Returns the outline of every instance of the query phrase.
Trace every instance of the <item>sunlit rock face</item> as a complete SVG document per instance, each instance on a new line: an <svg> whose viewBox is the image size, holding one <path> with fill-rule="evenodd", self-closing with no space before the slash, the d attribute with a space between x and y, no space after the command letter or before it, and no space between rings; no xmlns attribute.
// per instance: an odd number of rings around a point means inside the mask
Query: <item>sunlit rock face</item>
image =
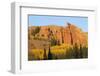
<svg viewBox="0 0 100 76"><path fill-rule="evenodd" d="M34 37L42 39L49 40L53 39L57 40L60 44L64 44L62 43L67 44L74 45L76 43L78 45L87 45L88 41L88 36L87 35L89 34L83 31L78 27L77 26L77 25L72 24L68 23L63 27L64 26L54 25L49 25L43 26L39 26L38 25L39 29L38 33L35 34L33 38L33 36L32 32L38 27L36 26L30 26L28 30L29 40L31 40L35 38Z"/></svg>

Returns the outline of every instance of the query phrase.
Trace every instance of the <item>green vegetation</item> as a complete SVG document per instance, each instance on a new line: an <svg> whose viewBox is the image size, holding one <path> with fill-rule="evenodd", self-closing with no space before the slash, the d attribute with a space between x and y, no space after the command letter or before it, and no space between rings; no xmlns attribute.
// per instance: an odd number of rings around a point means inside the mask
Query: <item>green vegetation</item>
<svg viewBox="0 0 100 76"><path fill-rule="evenodd" d="M45 49L33 49L30 54L30 51L29 54L29 60L47 60L50 59L48 60L59 59L72 59L87 58L88 56L88 47L80 45L79 47L77 44L72 45L74 46L70 45L62 44L63 45L58 45L50 47L48 48L50 49L43 48Z"/></svg>
<svg viewBox="0 0 100 76"><path fill-rule="evenodd" d="M57 45L57 40L53 38L49 41L51 42L51 46L53 46Z"/></svg>
<svg viewBox="0 0 100 76"><path fill-rule="evenodd" d="M35 29L35 30L32 31L32 35L35 36L38 32L39 34L40 28L38 25Z"/></svg>
<svg viewBox="0 0 100 76"><path fill-rule="evenodd" d="M72 48L71 47L67 53L67 56L65 57L73 59L76 58L74 59L79 58L77 59L82 58L87 58L88 56L88 48L85 46L81 46L83 45L78 46L76 43ZM66 50L67 50L67 49L66 48Z"/></svg>
<svg viewBox="0 0 100 76"><path fill-rule="evenodd" d="M71 25L69 22L67 27L63 27L59 26L59 27L54 25L42 26L33 26L27 31L29 31L28 34L28 60L47 60L62 59L77 59L88 58L88 32L84 32L73 25L71 27Z"/></svg>

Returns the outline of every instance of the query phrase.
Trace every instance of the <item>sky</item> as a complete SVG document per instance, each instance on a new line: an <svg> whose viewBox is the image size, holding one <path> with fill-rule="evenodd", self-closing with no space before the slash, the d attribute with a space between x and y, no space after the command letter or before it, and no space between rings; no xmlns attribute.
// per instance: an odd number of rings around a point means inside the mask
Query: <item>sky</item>
<svg viewBox="0 0 100 76"><path fill-rule="evenodd" d="M83 30L83 31L88 32L88 18L86 17L72 16L54 16L40 15L29 15L28 20L29 18L29 24L27 25L32 26L41 26L48 25L52 24L60 26L67 26L66 23L70 23L74 24Z"/></svg>

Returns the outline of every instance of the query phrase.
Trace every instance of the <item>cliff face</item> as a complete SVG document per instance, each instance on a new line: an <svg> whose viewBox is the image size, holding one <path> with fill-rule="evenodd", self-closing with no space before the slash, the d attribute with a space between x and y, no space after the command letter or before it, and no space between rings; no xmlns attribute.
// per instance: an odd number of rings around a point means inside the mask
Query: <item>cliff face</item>
<svg viewBox="0 0 100 76"><path fill-rule="evenodd" d="M88 36L86 35L86 33L81 30L82 30L75 26L75 25L72 24L68 24L68 26L65 28L68 29L66 30L67 33L68 33L68 35L65 33L66 34L66 37L65 37L66 39L64 39L66 41L66 40L69 40L69 42L67 42L68 44L72 44L72 45L76 43L79 45L81 44L81 45L87 45L88 42L87 41L88 41ZM68 36L69 35L69 37ZM68 31L67 30L68 30Z"/></svg>
<svg viewBox="0 0 100 76"><path fill-rule="evenodd" d="M63 43L66 44L74 45L76 42L79 46L80 44L83 45L87 45L88 41L88 37L86 33L81 30L81 29L76 26L72 24L68 23L66 27L52 25L44 26L39 26L39 30L34 36L35 37L47 40L55 39L56 40L61 44ZM28 29L29 33L28 31L29 37L29 39L32 40L33 36L33 33L37 27L36 26L33 26L29 27L29 31Z"/></svg>

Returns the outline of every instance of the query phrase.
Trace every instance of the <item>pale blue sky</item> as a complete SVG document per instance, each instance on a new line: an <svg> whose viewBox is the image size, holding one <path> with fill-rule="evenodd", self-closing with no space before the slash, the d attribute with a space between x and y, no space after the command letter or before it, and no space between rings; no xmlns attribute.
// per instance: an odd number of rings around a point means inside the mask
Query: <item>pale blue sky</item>
<svg viewBox="0 0 100 76"><path fill-rule="evenodd" d="M74 24L80 28L84 31L87 32L88 30L88 18L86 17L70 16L53 16L39 15L29 15L29 25L36 26L40 26L54 24L54 25L65 26L66 25L67 27L66 23L68 22Z"/></svg>

